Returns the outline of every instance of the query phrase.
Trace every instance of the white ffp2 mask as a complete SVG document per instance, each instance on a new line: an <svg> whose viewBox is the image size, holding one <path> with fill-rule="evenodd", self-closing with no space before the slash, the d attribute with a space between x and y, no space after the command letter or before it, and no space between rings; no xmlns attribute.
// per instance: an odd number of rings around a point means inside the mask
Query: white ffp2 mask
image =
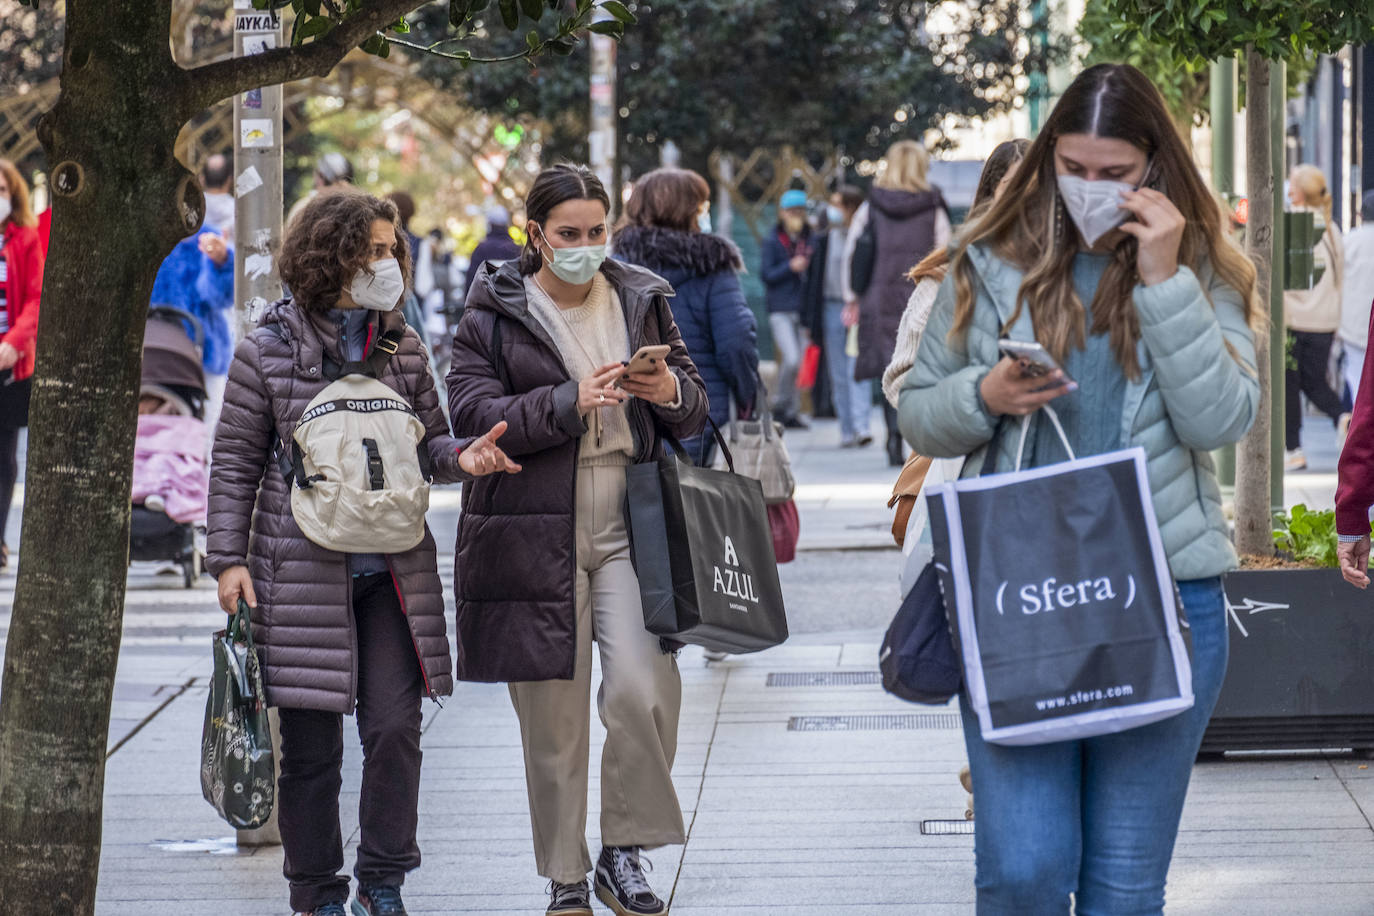
<svg viewBox="0 0 1374 916"><path fill-rule="evenodd" d="M1087 246L1092 247L1100 238L1130 219L1133 214L1121 207L1122 193L1135 190L1135 186L1124 182L1105 180L1090 181L1077 176L1067 175L1057 175L1057 185L1067 213L1074 223Z"/></svg>
<svg viewBox="0 0 1374 916"><path fill-rule="evenodd" d="M402 271L397 259L389 258L373 262L369 266L371 273L366 269L358 271L350 286L349 293L354 302L360 307L380 311L392 311L398 306L405 287Z"/></svg>

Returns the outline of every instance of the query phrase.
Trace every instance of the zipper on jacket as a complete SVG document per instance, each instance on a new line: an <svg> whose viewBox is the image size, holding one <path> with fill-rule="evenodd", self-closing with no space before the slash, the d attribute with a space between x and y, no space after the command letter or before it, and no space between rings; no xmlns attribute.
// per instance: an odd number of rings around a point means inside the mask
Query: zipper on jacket
<svg viewBox="0 0 1374 916"><path fill-rule="evenodd" d="M357 706L359 666L359 648L356 625L356 616L353 599L353 590L354 582L346 562L344 563L346 587L346 606L349 622L351 679L350 684L350 693L347 705L348 710L354 710Z"/></svg>
<svg viewBox="0 0 1374 916"><path fill-rule="evenodd" d="M389 557L384 557L403 616L406 620L407 631L411 638L412 645L416 655L426 692L427 697L435 702L442 708L443 704L433 690L428 677L423 658L411 627L403 593L396 576Z"/></svg>

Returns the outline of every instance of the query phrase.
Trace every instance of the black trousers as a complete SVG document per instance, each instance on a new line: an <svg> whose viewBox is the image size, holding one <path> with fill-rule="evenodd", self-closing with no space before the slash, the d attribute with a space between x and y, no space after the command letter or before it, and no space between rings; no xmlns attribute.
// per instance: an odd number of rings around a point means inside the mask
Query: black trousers
<svg viewBox="0 0 1374 916"><path fill-rule="evenodd" d="M13 494L19 472L17 453L18 442L21 430L28 425L28 407L32 383L32 377L16 382L8 381L9 375L8 370L3 375L3 388L0 392L0 543L7 543L5 535L9 512L12 506Z"/></svg>
<svg viewBox="0 0 1374 916"><path fill-rule="evenodd" d="M1289 330L1288 334L1292 358L1286 361L1285 384L1285 432L1286 448L1291 451L1301 446L1302 407L1300 395L1306 395L1308 400L1335 423L1344 411L1342 399L1330 386L1327 376L1327 369L1334 333L1318 333Z"/></svg>
<svg viewBox="0 0 1374 916"><path fill-rule="evenodd" d="M420 733L423 680L414 644L390 575L385 573L354 579L353 602L358 651L357 723L364 753L360 803L360 841L354 873L361 883L401 885L407 872L419 866L421 858L416 838L421 760ZM295 911L309 912L329 902L347 903L349 891L339 818L343 740L342 715L320 711L283 708L279 710L282 748L278 795L278 816L284 851L284 873L290 884L290 904Z"/></svg>

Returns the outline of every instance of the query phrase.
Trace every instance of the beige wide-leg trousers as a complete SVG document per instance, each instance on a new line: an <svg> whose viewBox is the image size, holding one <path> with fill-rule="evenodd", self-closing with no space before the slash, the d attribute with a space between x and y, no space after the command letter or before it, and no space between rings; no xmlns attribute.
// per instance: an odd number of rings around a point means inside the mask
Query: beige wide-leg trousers
<svg viewBox="0 0 1374 916"><path fill-rule="evenodd" d="M604 846L636 846L649 848L686 842L681 810L670 774L676 750L682 686L674 657L660 650L659 638L645 631L638 583L631 561L624 515L626 490L624 466L582 465L576 472L576 654L574 679L511 683L510 691L521 727L536 860L540 876L564 883L583 881L593 866L586 841L593 639L601 652L602 680L596 700L606 732L601 771L601 841Z"/></svg>

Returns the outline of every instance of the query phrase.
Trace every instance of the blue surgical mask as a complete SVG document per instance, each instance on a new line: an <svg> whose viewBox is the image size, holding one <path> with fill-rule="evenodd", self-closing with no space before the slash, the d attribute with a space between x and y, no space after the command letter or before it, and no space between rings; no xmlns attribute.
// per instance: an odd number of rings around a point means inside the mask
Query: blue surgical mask
<svg viewBox="0 0 1374 916"><path fill-rule="evenodd" d="M828 220L831 226L838 226L843 225L844 219L844 212L837 206L832 204L827 206L826 212Z"/></svg>
<svg viewBox="0 0 1374 916"><path fill-rule="evenodd" d="M704 209L699 213L697 222L699 230L703 233L712 233L712 223L709 209Z"/></svg>

